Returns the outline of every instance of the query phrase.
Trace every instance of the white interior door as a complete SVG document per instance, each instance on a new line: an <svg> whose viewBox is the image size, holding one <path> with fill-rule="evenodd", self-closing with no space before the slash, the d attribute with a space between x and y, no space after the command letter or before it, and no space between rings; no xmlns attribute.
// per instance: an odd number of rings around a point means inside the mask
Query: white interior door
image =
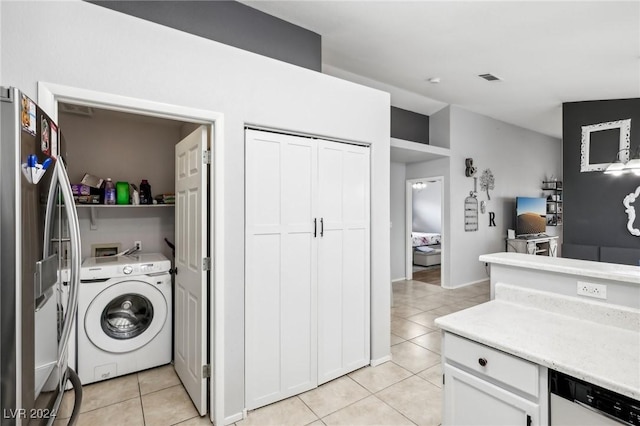
<svg viewBox="0 0 640 426"><path fill-rule="evenodd" d="M177 271L175 278L175 350L174 355L176 371L201 416L207 412L206 393L207 382L203 372L203 367L207 362L207 325L206 321L207 297L206 287L207 275L202 263L207 254L207 228L207 167L203 160L203 152L209 147L206 126L201 126L176 145L175 184L176 197L175 202L175 229L176 235L175 264Z"/></svg>
<svg viewBox="0 0 640 426"><path fill-rule="evenodd" d="M316 272L317 264L315 228L317 150L315 141L308 138L251 130L246 130L246 171L245 320L245 404L247 409L253 409L303 392L316 386L317 380Z"/></svg>
<svg viewBox="0 0 640 426"><path fill-rule="evenodd" d="M368 364L370 360L370 287L370 231L369 148L365 147L322 140L318 140L319 157L318 178L320 229L318 244L318 384L321 384Z"/></svg>

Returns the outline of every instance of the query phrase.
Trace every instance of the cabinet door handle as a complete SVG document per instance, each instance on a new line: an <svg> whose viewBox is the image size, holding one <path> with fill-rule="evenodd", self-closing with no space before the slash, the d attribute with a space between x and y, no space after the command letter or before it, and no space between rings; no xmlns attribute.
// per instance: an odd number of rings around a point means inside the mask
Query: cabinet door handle
<svg viewBox="0 0 640 426"><path fill-rule="evenodd" d="M323 219L324 218L320 218L320 226L321 224L320 232L320 236L323 237L324 230Z"/></svg>
<svg viewBox="0 0 640 426"><path fill-rule="evenodd" d="M527 426L531 426L532 424L532 419L530 415L527 415Z"/></svg>
<svg viewBox="0 0 640 426"><path fill-rule="evenodd" d="M314 226L313 237L316 238L317 234L317 218L314 218L313 223L314 221Z"/></svg>
<svg viewBox="0 0 640 426"><path fill-rule="evenodd" d="M478 361L480 365L480 366L484 367L486 366L488 362L486 358L479 358Z"/></svg>

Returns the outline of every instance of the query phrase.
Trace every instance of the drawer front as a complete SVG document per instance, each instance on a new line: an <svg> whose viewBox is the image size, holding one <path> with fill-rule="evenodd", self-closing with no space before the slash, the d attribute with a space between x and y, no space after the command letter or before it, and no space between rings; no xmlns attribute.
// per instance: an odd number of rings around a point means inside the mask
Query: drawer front
<svg viewBox="0 0 640 426"><path fill-rule="evenodd" d="M537 365L517 357L450 333L445 333L444 340L444 357L474 371L520 390L537 398L539 394L539 371Z"/></svg>

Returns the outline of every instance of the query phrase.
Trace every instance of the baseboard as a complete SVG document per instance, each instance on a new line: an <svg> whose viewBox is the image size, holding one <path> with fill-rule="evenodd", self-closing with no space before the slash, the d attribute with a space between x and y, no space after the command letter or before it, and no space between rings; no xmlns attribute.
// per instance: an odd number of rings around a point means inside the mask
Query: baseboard
<svg viewBox="0 0 640 426"><path fill-rule="evenodd" d="M371 360L370 365L373 367L380 365L384 363L392 360L391 354L374 360Z"/></svg>
<svg viewBox="0 0 640 426"><path fill-rule="evenodd" d="M407 280L405 279L407 278L403 277L401 278L392 279L391 282L395 282Z"/></svg>
<svg viewBox="0 0 640 426"><path fill-rule="evenodd" d="M486 278L480 280L464 283L460 285L453 287L444 287L442 288L451 289L455 289L464 287L477 284L488 282L490 282L490 278Z"/></svg>
<svg viewBox="0 0 640 426"><path fill-rule="evenodd" d="M247 417L246 416L246 410L242 410L244 411L227 417L224 420L224 425L229 425L242 420Z"/></svg>

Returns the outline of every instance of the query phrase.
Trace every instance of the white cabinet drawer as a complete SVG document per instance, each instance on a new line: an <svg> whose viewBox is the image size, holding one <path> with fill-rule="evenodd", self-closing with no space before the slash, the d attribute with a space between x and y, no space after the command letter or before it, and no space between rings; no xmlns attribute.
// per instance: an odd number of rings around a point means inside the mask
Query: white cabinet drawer
<svg viewBox="0 0 640 426"><path fill-rule="evenodd" d="M506 353L466 339L450 333L445 333L443 353L445 358L471 370L503 383L537 398L539 394L539 376L538 365Z"/></svg>
<svg viewBox="0 0 640 426"><path fill-rule="evenodd" d="M443 370L445 376L444 399L443 426L528 426L548 426L543 416L539 404L529 399L506 390L481 378L474 374L464 371L449 364L445 364Z"/></svg>

